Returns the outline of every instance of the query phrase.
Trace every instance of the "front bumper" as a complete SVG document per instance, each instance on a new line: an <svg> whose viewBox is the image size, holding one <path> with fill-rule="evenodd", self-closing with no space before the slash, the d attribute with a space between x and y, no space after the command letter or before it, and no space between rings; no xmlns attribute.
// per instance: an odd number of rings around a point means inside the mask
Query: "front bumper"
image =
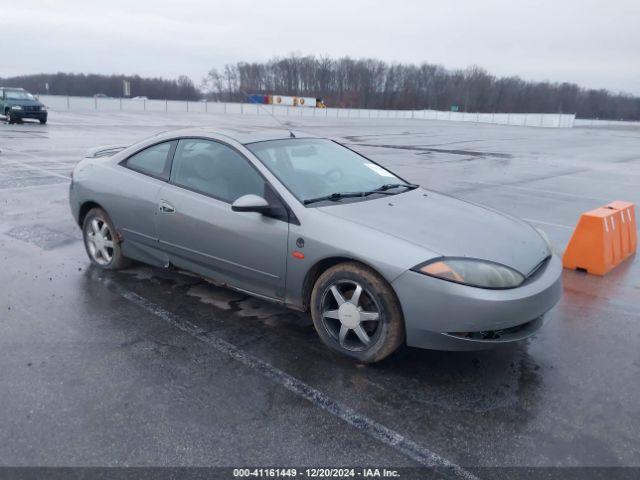
<svg viewBox="0 0 640 480"><path fill-rule="evenodd" d="M48 115L48 111L44 111L40 110L39 111L23 110L17 110L11 109L11 116L15 119L29 119L46 120Z"/></svg>
<svg viewBox="0 0 640 480"><path fill-rule="evenodd" d="M497 344L519 341L532 335L544 324L544 314L558 302L562 293L562 263L555 254L547 263L521 286L513 289L494 290L471 287L446 281L411 271L406 272L391 283L402 305L405 322L407 345L416 347L440 350L475 350L488 348Z"/></svg>

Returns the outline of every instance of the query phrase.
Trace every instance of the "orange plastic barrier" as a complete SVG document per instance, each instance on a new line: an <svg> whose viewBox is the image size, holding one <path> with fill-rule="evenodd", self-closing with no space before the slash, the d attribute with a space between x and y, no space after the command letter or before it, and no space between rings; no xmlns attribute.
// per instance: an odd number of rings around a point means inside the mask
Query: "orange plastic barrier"
<svg viewBox="0 0 640 480"><path fill-rule="evenodd" d="M621 212L621 234L622 254L625 259L634 254L637 248L637 240L638 232L636 224L635 207L633 203L620 201L614 201L607 205L606 208L613 209Z"/></svg>
<svg viewBox="0 0 640 480"><path fill-rule="evenodd" d="M637 248L637 230L634 203L615 201L607 205L582 214L563 256L563 267L570 269L580 269L596 275L604 275L627 258L634 254Z"/></svg>

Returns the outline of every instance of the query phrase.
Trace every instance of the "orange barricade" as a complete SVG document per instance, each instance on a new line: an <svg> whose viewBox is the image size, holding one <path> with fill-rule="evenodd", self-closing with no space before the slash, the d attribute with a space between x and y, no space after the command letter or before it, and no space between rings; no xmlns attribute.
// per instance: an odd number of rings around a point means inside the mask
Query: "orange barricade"
<svg viewBox="0 0 640 480"><path fill-rule="evenodd" d="M584 270L591 274L604 275L635 252L637 248L637 230L634 203L615 201L607 205L582 214L563 256L563 267L570 269L577 269Z"/></svg>
<svg viewBox="0 0 640 480"><path fill-rule="evenodd" d="M621 217L621 234L622 254L625 259L635 253L637 246L637 230L635 212L635 207L633 203L620 201L614 201L604 207L620 211Z"/></svg>

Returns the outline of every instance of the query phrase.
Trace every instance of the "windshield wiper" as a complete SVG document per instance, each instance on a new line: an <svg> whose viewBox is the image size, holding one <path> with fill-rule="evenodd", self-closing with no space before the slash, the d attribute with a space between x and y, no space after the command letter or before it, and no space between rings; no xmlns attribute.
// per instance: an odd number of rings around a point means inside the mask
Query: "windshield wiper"
<svg viewBox="0 0 640 480"><path fill-rule="evenodd" d="M319 197L304 200L302 204L307 205L323 201L335 201L344 198L348 198L365 197L372 194L394 195L392 192L387 192L387 190L399 187L405 187L410 189L414 189L418 187L418 185L410 184L386 184L375 189L366 191L356 192L350 192L334 193Z"/></svg>
<svg viewBox="0 0 640 480"><path fill-rule="evenodd" d="M419 185L413 184L400 183L397 183L393 184L385 184L373 190L368 191L372 193L384 192L391 189L395 188L404 187L410 190L414 189L419 187Z"/></svg>
<svg viewBox="0 0 640 480"><path fill-rule="evenodd" d="M338 200L344 198L363 197L369 194L368 192L365 191L361 192L350 192L334 193L327 195L319 197L304 200L303 203L305 205L322 201L330 200L333 201Z"/></svg>

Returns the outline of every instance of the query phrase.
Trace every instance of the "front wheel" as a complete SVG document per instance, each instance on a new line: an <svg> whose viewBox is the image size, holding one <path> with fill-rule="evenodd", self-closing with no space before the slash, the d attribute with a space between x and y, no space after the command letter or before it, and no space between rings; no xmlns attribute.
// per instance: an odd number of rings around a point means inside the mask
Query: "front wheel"
<svg viewBox="0 0 640 480"><path fill-rule="evenodd" d="M39 119L40 124L42 124L43 125L47 123L47 119L46 118L44 119Z"/></svg>
<svg viewBox="0 0 640 480"><path fill-rule="evenodd" d="M11 114L11 110L9 109L8 108L5 112L5 116L7 124L11 124L15 123L15 120Z"/></svg>
<svg viewBox="0 0 640 480"><path fill-rule="evenodd" d="M391 354L404 342L404 322L400 304L391 286L377 273L364 265L354 262L349 262L336 265L323 273L316 282L311 297L311 312L315 328L323 342L332 350L355 359L362 363L371 363L379 361Z"/></svg>
<svg viewBox="0 0 640 480"><path fill-rule="evenodd" d="M113 270L127 267L131 263L128 259L122 255L121 247L116 235L116 230L112 222L106 212L100 208L93 208L87 214L83 222L83 235L85 247L88 255L92 263L104 269L109 269Z"/></svg>

